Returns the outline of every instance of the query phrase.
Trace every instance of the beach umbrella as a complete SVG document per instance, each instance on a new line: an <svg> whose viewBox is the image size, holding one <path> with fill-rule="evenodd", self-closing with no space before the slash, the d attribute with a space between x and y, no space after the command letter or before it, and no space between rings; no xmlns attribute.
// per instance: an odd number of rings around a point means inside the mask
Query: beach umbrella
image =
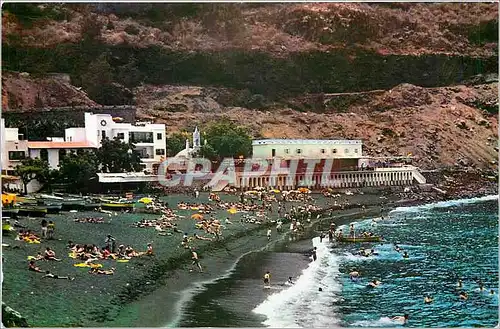
<svg viewBox="0 0 500 329"><path fill-rule="evenodd" d="M228 209L228 211L230 214L234 214L237 213L237 209L233 208L229 208L231 209Z"/></svg>
<svg viewBox="0 0 500 329"><path fill-rule="evenodd" d="M273 189L269 192L276 193L277 194L281 192L281 191L277 189Z"/></svg>
<svg viewBox="0 0 500 329"><path fill-rule="evenodd" d="M257 191L253 190L245 192L246 195L254 194L259 193Z"/></svg>
<svg viewBox="0 0 500 329"><path fill-rule="evenodd" d="M191 217L192 219L201 220L203 219L203 215L199 214L193 214Z"/></svg>
<svg viewBox="0 0 500 329"><path fill-rule="evenodd" d="M305 188L301 187L303 188L298 188L298 191L302 193L308 193L310 190L307 188Z"/></svg>
<svg viewBox="0 0 500 329"><path fill-rule="evenodd" d="M152 203L153 201L152 199L147 197L142 197L144 198L141 198L138 202L146 204Z"/></svg>

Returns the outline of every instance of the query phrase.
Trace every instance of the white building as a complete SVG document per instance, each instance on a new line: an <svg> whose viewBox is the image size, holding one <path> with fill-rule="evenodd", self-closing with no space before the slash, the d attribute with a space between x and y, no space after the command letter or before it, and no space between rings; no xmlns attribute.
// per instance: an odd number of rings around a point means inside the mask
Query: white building
<svg viewBox="0 0 500 329"><path fill-rule="evenodd" d="M24 139L23 135L19 133L18 128L5 128L5 121L2 117L1 122L1 140L2 144L1 155L1 166L3 175L14 175L15 168L20 162L24 158L28 157L28 141Z"/></svg>
<svg viewBox="0 0 500 329"><path fill-rule="evenodd" d="M252 141L253 157L258 158L268 159L277 157L285 159L304 158L311 158L326 159L330 158L347 159L358 159L362 157L362 140L325 140L303 139L265 139L263 140L256 140Z"/></svg>
<svg viewBox="0 0 500 329"><path fill-rule="evenodd" d="M86 142L96 147L100 147L101 141L107 137L111 139L116 137L126 143L132 142L135 146L135 150L139 153L145 169L152 170L153 163L158 163L165 157L166 149L166 129L164 124L138 123L135 125L128 123L120 123L115 121L111 115L105 114L99 114L85 113L85 128L68 128L65 132L65 142Z"/></svg>
<svg viewBox="0 0 500 329"><path fill-rule="evenodd" d="M60 159L66 152L76 152L83 149L95 149L101 147L101 141L108 136L111 140L116 137L126 143L131 142L135 145L135 150L139 152L144 169L152 170L153 164L161 161L165 155L166 147L165 124L138 123L134 125L128 123L119 123L117 119L108 114L99 114L85 113L85 128L69 128L65 130L65 136L49 138L45 141L26 141L22 135L18 133L18 128L5 128L5 123L3 119L1 124L2 150L2 174L14 174L15 166L23 159L27 157L45 159L52 169L58 169Z"/></svg>

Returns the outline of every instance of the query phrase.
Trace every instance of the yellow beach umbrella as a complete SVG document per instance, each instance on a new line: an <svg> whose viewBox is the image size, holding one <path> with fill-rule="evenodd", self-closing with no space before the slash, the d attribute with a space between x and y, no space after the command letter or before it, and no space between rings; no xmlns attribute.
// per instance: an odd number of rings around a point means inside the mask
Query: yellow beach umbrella
<svg viewBox="0 0 500 329"><path fill-rule="evenodd" d="M152 199L147 197L142 197L144 198L141 198L138 202L146 204L152 203L153 201Z"/></svg>
<svg viewBox="0 0 500 329"><path fill-rule="evenodd" d="M237 213L237 209L233 208L229 208L231 209L228 209L228 211L230 214L234 214Z"/></svg>
<svg viewBox="0 0 500 329"><path fill-rule="evenodd" d="M274 189L269 192L276 193L277 194L281 192L281 191L277 189Z"/></svg>
<svg viewBox="0 0 500 329"><path fill-rule="evenodd" d="M199 220L203 219L203 215L199 214L194 214L190 217L193 219Z"/></svg>

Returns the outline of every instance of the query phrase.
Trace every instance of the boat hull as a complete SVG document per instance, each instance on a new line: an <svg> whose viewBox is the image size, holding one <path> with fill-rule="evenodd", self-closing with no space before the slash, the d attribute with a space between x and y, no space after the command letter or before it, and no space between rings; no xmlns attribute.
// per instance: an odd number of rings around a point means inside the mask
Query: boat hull
<svg viewBox="0 0 500 329"><path fill-rule="evenodd" d="M19 210L19 215L23 216L38 217L45 217L47 214L47 208L43 208L25 207L20 207Z"/></svg>
<svg viewBox="0 0 500 329"><path fill-rule="evenodd" d="M85 210L85 203L82 199L82 201L67 201L62 203L62 210L66 211L73 210Z"/></svg>
<svg viewBox="0 0 500 329"><path fill-rule="evenodd" d="M15 219L17 218L19 213L19 209L15 208L2 208L2 217L7 217Z"/></svg>
<svg viewBox="0 0 500 329"><path fill-rule="evenodd" d="M62 204L50 204L52 205L48 205L44 206L47 208L47 213L51 214L55 214L59 213L62 209Z"/></svg>
<svg viewBox="0 0 500 329"><path fill-rule="evenodd" d="M341 238L337 238L338 243L339 242L346 243L352 243L371 242L380 242L383 240L379 237L367 237L355 238L347 237L343 237Z"/></svg>
<svg viewBox="0 0 500 329"><path fill-rule="evenodd" d="M102 203L101 206L103 209L110 210L131 210L134 208L134 204L132 203Z"/></svg>

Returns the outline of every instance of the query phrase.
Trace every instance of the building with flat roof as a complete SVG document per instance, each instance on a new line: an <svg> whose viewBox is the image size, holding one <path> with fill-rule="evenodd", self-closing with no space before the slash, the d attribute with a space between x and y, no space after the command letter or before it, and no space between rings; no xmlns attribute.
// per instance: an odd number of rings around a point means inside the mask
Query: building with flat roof
<svg viewBox="0 0 500 329"><path fill-rule="evenodd" d="M14 175L15 168L20 162L24 158L28 157L28 141L25 139L23 134L19 134L18 128L5 128L5 119L1 118L1 141L2 145L1 152L1 167L3 175Z"/></svg>
<svg viewBox="0 0 500 329"><path fill-rule="evenodd" d="M362 140L335 140L305 139L263 139L252 141L253 158L262 158L266 159L278 157L283 159L306 158L336 158L340 159L353 158L362 158Z"/></svg>
<svg viewBox="0 0 500 329"><path fill-rule="evenodd" d="M7 175L15 175L15 167L25 158L39 158L47 161L51 169L57 169L61 158L68 152L76 152L80 150L100 148L103 139L107 137L111 139L117 138L126 143L132 142L140 156L143 168L149 171L153 171L153 166L163 160L166 152L166 129L164 124L143 123L139 122L133 124L120 122L122 118L114 118L109 114L101 114L85 113L85 126L65 129L65 137L55 137L47 138L47 141L27 141L22 134L19 134L18 128L6 128L4 119L1 120L1 138L2 148L1 152L2 174Z"/></svg>

